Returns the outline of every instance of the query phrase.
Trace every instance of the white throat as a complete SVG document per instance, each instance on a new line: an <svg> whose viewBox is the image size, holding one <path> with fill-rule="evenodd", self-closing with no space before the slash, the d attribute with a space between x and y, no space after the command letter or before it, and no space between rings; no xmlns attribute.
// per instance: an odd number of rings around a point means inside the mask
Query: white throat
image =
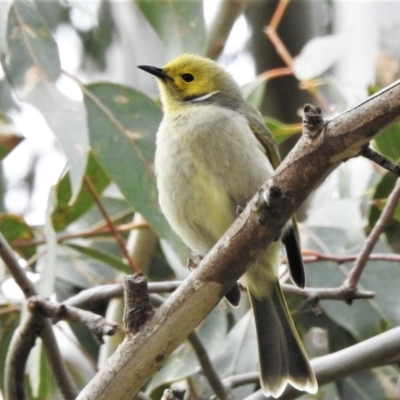
<svg viewBox="0 0 400 400"><path fill-rule="evenodd" d="M190 100L189 102L200 102L210 98L212 96L217 93L218 93L218 91L214 91L214 92L209 93Z"/></svg>

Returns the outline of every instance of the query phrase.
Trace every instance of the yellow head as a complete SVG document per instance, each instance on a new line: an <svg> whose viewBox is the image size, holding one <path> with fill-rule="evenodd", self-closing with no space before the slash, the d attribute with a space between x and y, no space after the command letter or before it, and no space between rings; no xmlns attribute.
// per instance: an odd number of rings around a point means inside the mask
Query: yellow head
<svg viewBox="0 0 400 400"><path fill-rule="evenodd" d="M231 76L213 61L209 59L190 54L183 54L172 61L162 68L150 66L140 66L138 67L156 76L160 89L164 110L168 113L181 110L183 106L198 102L215 100L222 104L226 103L226 99L242 99L239 88Z"/></svg>

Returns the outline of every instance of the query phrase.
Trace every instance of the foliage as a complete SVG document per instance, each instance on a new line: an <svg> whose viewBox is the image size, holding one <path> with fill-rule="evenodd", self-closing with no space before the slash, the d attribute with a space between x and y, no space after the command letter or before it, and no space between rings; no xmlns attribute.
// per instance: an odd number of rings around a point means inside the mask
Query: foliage
<svg viewBox="0 0 400 400"><path fill-rule="evenodd" d="M158 102L142 91L141 75L132 88L131 79L121 76L116 84L110 76L93 83L91 76L117 62L106 55L116 46L128 51L117 39L118 13L110 13L113 4L103 0L95 13L79 4L52 1L49 9L39 2L13 0L3 18L7 21L0 33L0 48L5 76L3 82L22 104L28 104L38 110L49 125L68 161L68 170L59 180L50 199L44 227L29 226L22 215L5 213L0 216L0 230L34 277L43 277L43 271L54 273L55 282L50 289L61 302L82 289L121 280L122 275L133 271L122 253L110 224L131 244L145 231L154 231L160 240L155 247L151 241L140 244L147 260L135 259L150 281L181 278L189 273L183 266L189 252L168 225L159 209L152 161L155 149L155 133L163 115ZM377 292L374 299L354 301L351 306L342 301L323 300L316 307L294 296L287 297L298 328L308 340L307 347L310 354L317 356L342 349L400 324L397 294L400 283L399 262L370 261L361 279L360 287ZM358 253L380 216L395 183L394 177L374 168L361 191L356 194L351 190L354 181L347 166L340 166L315 193L308 206L307 217L302 222L303 245L308 251L340 256ZM207 31L200 0L159 2L141 0L130 6L140 27L165 56L165 60L185 51L205 54ZM198 333L220 378L257 370L255 330L245 301L237 310L221 302L198 329ZM189 342L184 342L144 388L150 398L159 399L163 389L177 382L189 388L192 398L209 399L213 391L205 378ZM390 367L383 367L349 377L321 390L315 399L382 399L395 391L394 370ZM316 80L340 58L344 38L333 36L311 41L294 61L292 74L306 82L311 94L321 95ZM0 374L4 371L10 340L18 325L20 302L8 296L9 276L1 266L0 319ZM29 399L59 398L59 392L52 379L41 346L37 347L27 366L26 390ZM70 371L81 388L90 377L99 359L99 349L88 336L72 327L79 344L74 349L75 358L86 362L69 363ZM321 260L307 266L307 285L315 287L339 287L345 280L353 264ZM81 70L70 73L63 70L60 54L57 29L66 24L84 41ZM400 213L399 206L374 251L388 256L399 250ZM393 160L399 161L400 124L395 124L380 135L373 146ZM301 125L282 122L268 114L264 119L279 144L301 132ZM244 90L250 101L260 106L268 87L264 78L258 77ZM80 90L81 100L73 100L60 90L63 78ZM0 98L0 122L10 123L14 108ZM234 397L243 399L259 386L253 383L233 389ZM95 20L92 27L82 31L73 19L78 11L81 19ZM129 66L130 71L154 54L149 50L148 54L137 54ZM1 159L11 152L17 143L9 141L6 147L1 141ZM59 341L64 357L68 360L66 340L65 336ZM321 345L315 332L319 328L327 345ZM77 79L85 72L91 82L87 84ZM143 224L134 219L139 214L147 221ZM0 389L4 394L4 381L0 377ZM137 35L143 41L146 37L138 29ZM108 225L104 219L104 212L109 217Z"/></svg>

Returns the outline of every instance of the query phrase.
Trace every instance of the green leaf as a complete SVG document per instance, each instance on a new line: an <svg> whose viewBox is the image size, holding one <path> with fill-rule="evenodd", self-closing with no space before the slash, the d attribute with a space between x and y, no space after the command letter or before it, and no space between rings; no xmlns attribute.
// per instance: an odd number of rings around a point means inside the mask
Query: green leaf
<svg viewBox="0 0 400 400"><path fill-rule="evenodd" d="M205 28L203 14L203 5L202 1L196 0L188 0L184 1L180 0L135 0L145 17L157 33L159 37L166 47L168 58L171 59L183 53L187 52L199 54L203 54L205 43Z"/></svg>
<svg viewBox="0 0 400 400"><path fill-rule="evenodd" d="M389 158L393 160L398 162L400 159L400 123L396 123L391 125L385 129L374 139L373 146L377 151Z"/></svg>
<svg viewBox="0 0 400 400"><path fill-rule="evenodd" d="M94 205L94 201L93 197L85 185L83 185L76 199L72 205L69 204L72 194L70 180L68 174L66 174L59 183L56 190L56 206L51 216L52 223L55 230L58 231L65 229L69 225L84 214ZM92 153L89 153L88 163L86 169L85 174L90 180L95 188L97 193L100 194L107 188L111 181L109 177L105 172L97 160Z"/></svg>
<svg viewBox="0 0 400 400"><path fill-rule="evenodd" d="M17 129L10 118L0 110L0 161L4 158L20 143L24 140L24 137L18 133L17 134Z"/></svg>
<svg viewBox="0 0 400 400"><path fill-rule="evenodd" d="M275 119L268 117L264 117L264 120L278 144L280 144L291 137L300 133L302 129L301 124L284 124Z"/></svg>
<svg viewBox="0 0 400 400"><path fill-rule="evenodd" d="M91 144L93 151L103 168L118 186L127 200L146 220L158 235L168 240L178 254L185 254L186 248L180 240L172 231L162 214L158 206L157 193L153 168L153 162L155 147L155 134L161 119L162 113L155 103L143 94L133 89L119 85L98 83L85 86L84 90Z"/></svg>
<svg viewBox="0 0 400 400"><path fill-rule="evenodd" d="M27 92L36 84L36 80L43 80L54 83L61 73L60 61L57 46L49 30L37 10L34 3L24 0L14 0L9 10L7 30L8 52L6 62L6 66L12 81L14 87L20 87L22 91Z"/></svg>
<svg viewBox="0 0 400 400"><path fill-rule="evenodd" d="M4 237L9 242L12 247L16 245L19 241L23 241L32 240L35 238L33 230L26 223L23 218L17 215L5 213L0 215L0 230ZM36 245L27 245L29 246L18 247L14 247L15 251L17 251L23 258L28 259L32 257L37 251Z"/></svg>
<svg viewBox="0 0 400 400"><path fill-rule="evenodd" d="M120 258L107 252L97 249L93 247L87 247L69 243L67 246L83 254L103 263L113 268L118 271L128 274L132 272L129 268L127 264L123 262Z"/></svg>
<svg viewBox="0 0 400 400"><path fill-rule="evenodd" d="M11 5L8 18L7 31L7 54L3 61L3 68L9 81L16 91L19 98L37 108L43 115L56 136L61 147L69 161L72 190L73 195L77 195L82 179L86 164L86 154L88 150L88 136L85 121L85 111L82 103L69 99L58 90L55 84L61 72L57 45L50 31L38 12L34 3L26 0L16 0Z"/></svg>

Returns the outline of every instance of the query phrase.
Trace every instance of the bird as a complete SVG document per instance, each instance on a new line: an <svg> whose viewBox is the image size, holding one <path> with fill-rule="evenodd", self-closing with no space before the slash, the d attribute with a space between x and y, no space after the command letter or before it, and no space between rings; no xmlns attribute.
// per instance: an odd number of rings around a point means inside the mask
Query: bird
<svg viewBox="0 0 400 400"><path fill-rule="evenodd" d="M160 207L171 227L191 250L200 256L206 255L231 225L237 217L237 207L252 197L281 163L278 148L259 111L244 99L239 86L230 74L213 60L193 54L182 54L162 67L143 65L137 67L155 76L159 88L164 115L156 135L155 170ZM318 388L316 378L298 334L283 295L278 277L282 241L286 247L290 273L293 281L300 287L305 286L305 276L296 221L293 217L283 231L281 238L271 243L251 265L239 281L246 287L255 318L258 346L258 360L261 388L265 396L279 398L288 384L301 391L316 393ZM241 300L236 284L226 295L229 301L235 305Z"/></svg>

